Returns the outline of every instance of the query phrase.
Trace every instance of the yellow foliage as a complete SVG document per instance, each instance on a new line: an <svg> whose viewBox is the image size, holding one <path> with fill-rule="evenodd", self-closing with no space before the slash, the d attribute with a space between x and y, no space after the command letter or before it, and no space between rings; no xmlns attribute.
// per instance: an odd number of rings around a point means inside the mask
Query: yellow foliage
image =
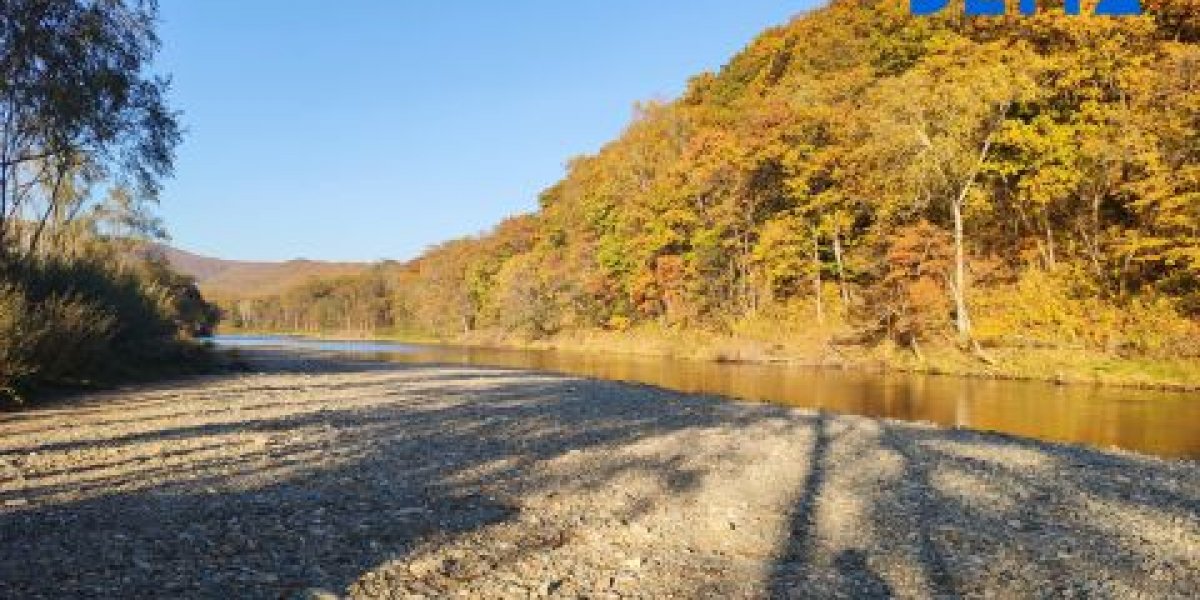
<svg viewBox="0 0 1200 600"><path fill-rule="evenodd" d="M1120 304L1080 292L1076 275L1066 268L1053 273L1034 267L1022 273L1014 284L990 288L975 296L977 334L982 340L1003 345L1046 347L1067 346L1119 354L1174 357L1200 355L1200 326L1178 314L1169 299L1160 297L1136 297Z"/></svg>

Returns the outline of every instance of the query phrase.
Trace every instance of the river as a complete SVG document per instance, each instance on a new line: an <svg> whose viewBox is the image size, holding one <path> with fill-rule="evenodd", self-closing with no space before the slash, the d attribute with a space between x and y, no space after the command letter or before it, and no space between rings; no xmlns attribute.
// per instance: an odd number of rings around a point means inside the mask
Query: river
<svg viewBox="0 0 1200 600"><path fill-rule="evenodd" d="M699 393L874 417L930 422L943 426L999 432L1043 440L1123 449L1170 458L1200 459L1200 394L1086 385L1057 385L1039 382L976 379L947 376L812 368L778 364L718 363L667 358L552 350L529 350L379 342L340 341L281 336L217 336L214 340L219 347L274 347L334 353L356 358L414 364L457 364L525 369L649 384L689 393Z"/></svg>

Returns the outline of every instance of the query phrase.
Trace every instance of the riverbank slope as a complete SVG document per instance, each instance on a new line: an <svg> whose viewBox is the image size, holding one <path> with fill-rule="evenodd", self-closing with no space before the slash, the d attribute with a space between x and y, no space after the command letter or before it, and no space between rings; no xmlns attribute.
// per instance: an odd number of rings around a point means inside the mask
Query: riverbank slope
<svg viewBox="0 0 1200 600"><path fill-rule="evenodd" d="M519 349L552 349L583 353L604 353L676 358L701 361L787 364L804 366L936 374L989 379L1007 379L1180 391L1200 391L1200 360L1185 358L1126 357L1083 349L1036 346L988 347L985 359L949 344L929 344L920 357L891 343L866 344L819 330L805 334L767 330L761 327L750 333L720 334L702 331L645 326L624 332L601 330L569 331L545 338L533 339L494 330L481 330L458 336L440 338L422 334L348 331L322 331L284 332L244 330L227 330L231 335L295 335L308 338L474 346Z"/></svg>
<svg viewBox="0 0 1200 600"><path fill-rule="evenodd" d="M685 395L648 387L499 369L354 363L253 351L251 374L215 376L108 393L0 417L0 596L29 598L90 596L293 597L319 590L361 598L470 595L477 597L727 597L1000 595L1004 596L1185 597L1200 586L1200 465L983 434Z"/></svg>
<svg viewBox="0 0 1200 600"><path fill-rule="evenodd" d="M544 340L529 342L511 338L482 335L478 340L506 345L548 347L596 352L614 352L671 356L701 360L743 362L767 362L809 366L901 371L980 378L1046 381L1067 384L1088 384L1186 391L1200 390L1200 361L1182 358L1176 359L1127 357L1077 348L1013 345L988 347L983 355L963 350L951 344L928 344L920 356L890 343L868 344L851 338L818 332L808 335L773 335L768 331L758 331L756 335L728 335L647 327L630 332L586 331L567 333Z"/></svg>

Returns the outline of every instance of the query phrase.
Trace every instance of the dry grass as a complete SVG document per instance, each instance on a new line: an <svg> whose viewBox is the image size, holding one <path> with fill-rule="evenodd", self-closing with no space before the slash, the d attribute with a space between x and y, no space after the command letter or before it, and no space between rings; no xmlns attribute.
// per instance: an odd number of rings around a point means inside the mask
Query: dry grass
<svg viewBox="0 0 1200 600"><path fill-rule="evenodd" d="M923 358L918 358L909 350L886 342L878 345L835 343L838 333L830 330L789 331L784 325L759 335L713 333L702 331L643 326L624 332L589 330L565 333L546 340L529 341L495 334L469 337L468 342L502 346L570 349L575 351L671 357L694 360L741 362L774 362L804 365L870 368L946 374L976 377L1020 379L1174 389L1200 389L1200 360L1181 358L1131 358L1082 349L1031 348L1005 347L987 349L992 364L947 342L923 346Z"/></svg>

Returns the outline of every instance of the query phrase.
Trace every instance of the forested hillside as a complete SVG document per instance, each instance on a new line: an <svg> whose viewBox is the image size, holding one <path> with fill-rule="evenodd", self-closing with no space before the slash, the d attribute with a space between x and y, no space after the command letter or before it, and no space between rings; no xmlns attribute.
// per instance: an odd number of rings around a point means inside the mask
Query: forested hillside
<svg viewBox="0 0 1200 600"><path fill-rule="evenodd" d="M275 295L302 284L313 278L332 278L365 273L370 267L369 263L331 262L300 259L278 262L241 261L218 259L187 252L164 244L154 244L150 247L154 253L162 256L172 268L193 278L206 295L217 298Z"/></svg>
<svg viewBox="0 0 1200 600"><path fill-rule="evenodd" d="M1038 17L966 18L956 9L934 18L910 18L905 1L839 0L763 34L718 73L698 75L675 102L642 104L626 132L594 155L572 159L564 179L540 195L538 212L508 220L486 235L443 243L408 265L381 266L363 277L315 283L231 309L231 324L253 328L399 330L451 335L483 330L538 338L574 331L705 331L782 340L805 338L891 348L922 361L930 348L951 348L983 364L1005 359L1005 349L1068 349L1110 356L1176 359L1200 354L1200 1L1146 0L1146 16L1133 18L1074 17L1044 6Z"/></svg>

